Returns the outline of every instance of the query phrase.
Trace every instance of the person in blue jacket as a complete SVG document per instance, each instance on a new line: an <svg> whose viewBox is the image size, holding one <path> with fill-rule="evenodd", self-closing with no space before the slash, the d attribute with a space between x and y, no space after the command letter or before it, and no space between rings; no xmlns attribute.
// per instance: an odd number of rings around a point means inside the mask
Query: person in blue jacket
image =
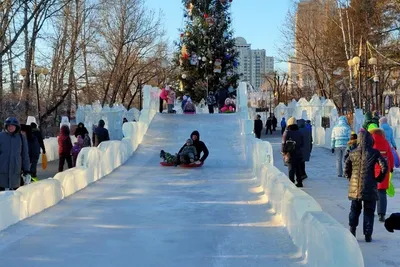
<svg viewBox="0 0 400 267"><path fill-rule="evenodd" d="M349 125L348 124L347 119L345 116L341 116L338 120L338 124L334 127L332 131L331 142L331 149L332 153L336 153L336 165L337 173L338 177L343 177L343 162L348 142L349 142L351 133L351 129Z"/></svg>
<svg viewBox="0 0 400 267"><path fill-rule="evenodd" d="M395 141L393 131L389 124L388 125L388 121L386 117L381 117L379 121L380 128L384 130L386 139L392 147L396 149L397 150L396 142Z"/></svg>
<svg viewBox="0 0 400 267"><path fill-rule="evenodd" d="M283 117L281 121L281 133L283 136L284 131L285 132L287 125L285 118Z"/></svg>

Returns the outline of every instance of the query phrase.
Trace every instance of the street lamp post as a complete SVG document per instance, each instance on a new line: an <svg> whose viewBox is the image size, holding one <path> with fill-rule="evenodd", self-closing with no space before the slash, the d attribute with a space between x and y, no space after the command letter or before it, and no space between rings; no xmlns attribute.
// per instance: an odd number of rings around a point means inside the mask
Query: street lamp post
<svg viewBox="0 0 400 267"><path fill-rule="evenodd" d="M40 106L40 91L38 79L41 74L45 75L47 77L49 70L48 69L43 67L35 66L34 72L35 72L36 93L37 99L37 107L39 126L41 121Z"/></svg>

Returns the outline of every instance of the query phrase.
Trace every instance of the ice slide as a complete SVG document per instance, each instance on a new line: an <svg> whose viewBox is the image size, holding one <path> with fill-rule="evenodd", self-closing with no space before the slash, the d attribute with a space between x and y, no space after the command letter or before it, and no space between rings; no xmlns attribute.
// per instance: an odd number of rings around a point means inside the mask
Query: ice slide
<svg viewBox="0 0 400 267"><path fill-rule="evenodd" d="M302 259L279 216L275 215L251 170L245 163L244 148L240 136L238 115L178 115L156 114L139 148L125 164L106 177L65 199L55 206L10 227L0 233L1 266L35 267L90 266L255 266L294 266L303 265ZM176 152L194 130L199 130L202 139L210 149L210 155L203 168L187 169L171 167L167 168L159 166L159 153L161 149L172 152Z"/></svg>

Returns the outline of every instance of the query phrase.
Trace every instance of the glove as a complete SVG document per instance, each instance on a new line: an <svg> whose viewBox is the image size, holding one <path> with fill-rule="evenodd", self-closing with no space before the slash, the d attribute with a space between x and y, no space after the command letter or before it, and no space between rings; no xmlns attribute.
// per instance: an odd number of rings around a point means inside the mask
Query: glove
<svg viewBox="0 0 400 267"><path fill-rule="evenodd" d="M332 147L331 152L334 153L335 151L334 147L333 149Z"/></svg>
<svg viewBox="0 0 400 267"><path fill-rule="evenodd" d="M29 174L24 174L23 176L24 184L27 185L31 183L32 179L31 175L28 173Z"/></svg>

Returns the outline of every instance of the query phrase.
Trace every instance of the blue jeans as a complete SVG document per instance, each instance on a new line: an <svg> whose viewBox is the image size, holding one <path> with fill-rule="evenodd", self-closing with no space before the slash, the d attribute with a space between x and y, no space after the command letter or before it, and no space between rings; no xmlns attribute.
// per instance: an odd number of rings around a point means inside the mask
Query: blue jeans
<svg viewBox="0 0 400 267"><path fill-rule="evenodd" d="M345 154L346 148L347 147L337 147L336 149L335 147L336 159L336 163L337 175L339 176L343 176L343 159Z"/></svg>
<svg viewBox="0 0 400 267"><path fill-rule="evenodd" d="M386 190L384 189L380 190L378 190L378 194L379 200L377 202L377 212L379 216L379 214L386 215L387 203L387 199Z"/></svg>
<svg viewBox="0 0 400 267"><path fill-rule="evenodd" d="M363 229L364 235L372 235L373 231L374 219L374 214L375 210L376 202L375 200L371 201L353 200L351 202L351 209L349 215L349 226L355 228L358 226L359 222L359 217L361 213L362 208L364 208Z"/></svg>

